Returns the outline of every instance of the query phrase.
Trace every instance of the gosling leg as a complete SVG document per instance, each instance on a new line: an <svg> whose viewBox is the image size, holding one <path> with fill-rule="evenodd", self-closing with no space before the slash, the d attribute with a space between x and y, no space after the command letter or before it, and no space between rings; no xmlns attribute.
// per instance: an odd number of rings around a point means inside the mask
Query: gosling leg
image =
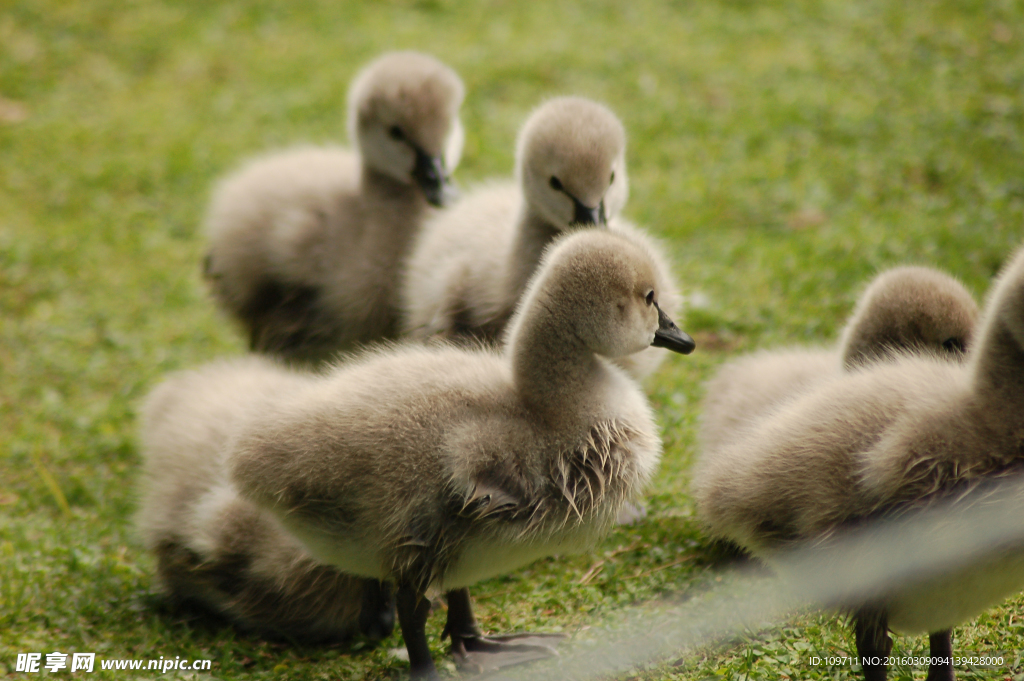
<svg viewBox="0 0 1024 681"><path fill-rule="evenodd" d="M887 618L885 611L871 608L864 608L854 615L854 628L857 651L861 661L865 681L885 681L887 677L887 670L885 659L892 649L892 640L888 633Z"/></svg>
<svg viewBox="0 0 1024 681"><path fill-rule="evenodd" d="M478 626L472 611L471 601L468 588L449 591L446 595L448 606L448 619L441 637L450 636L452 643L452 654L460 666L471 671L481 672L492 671L504 667L557 656L554 646L566 637L558 634L533 634L484 636Z"/></svg>
<svg viewBox="0 0 1024 681"><path fill-rule="evenodd" d="M929 669L926 681L955 681L956 676L952 661L952 630L945 630L929 634L930 655L933 659L939 658L943 661L939 664L931 663Z"/></svg>
<svg viewBox="0 0 1024 681"><path fill-rule="evenodd" d="M374 579L366 579L363 586L362 600L359 618L359 627L362 634L371 640L378 641L388 637L393 632L395 621L395 597L391 585Z"/></svg>
<svg viewBox="0 0 1024 681"><path fill-rule="evenodd" d="M417 680L436 681L440 679L433 661L427 641L425 630L425 625L430 609L430 602L422 591L407 585L400 585L397 591L396 603L399 622L409 657L411 678Z"/></svg>

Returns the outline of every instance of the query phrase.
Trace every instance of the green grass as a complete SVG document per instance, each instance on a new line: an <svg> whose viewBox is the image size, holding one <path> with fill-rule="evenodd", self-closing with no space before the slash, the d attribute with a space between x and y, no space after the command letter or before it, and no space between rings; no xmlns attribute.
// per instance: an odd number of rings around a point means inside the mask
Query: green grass
<svg viewBox="0 0 1024 681"><path fill-rule="evenodd" d="M604 100L620 115L629 133L632 196L626 215L668 240L685 290L702 293L709 304L689 313L683 326L699 340L696 355L670 359L649 387L664 430L666 452L645 523L616 531L589 556L546 560L473 589L485 628L576 631L618 608L700 590L718 568L695 520L687 488L703 382L723 359L755 347L834 340L864 281L881 267L908 262L938 266L962 278L979 296L1024 233L1024 8L1017 2L958 0L910 3L858 0L751 2L746 0L545 2L442 0L247 2L0 0L0 545L0 668L13 672L17 652L97 652L102 657L211 657L217 678L401 678L406 666L387 652L402 645L398 634L375 650L328 647L301 648L248 636L220 624L167 611L154 591L153 562L132 535L133 487L139 465L134 414L141 397L167 372L244 350L238 334L213 308L200 279L201 218L212 181L249 155L293 142L342 140L346 86L358 66L387 48L416 48L439 55L466 79L467 149L458 176L463 184L510 171L515 133L528 111L546 97L570 92ZM636 679L845 679L855 672L809 667L806 651L851 651L853 638L831 615L814 613L635 672ZM956 630L956 651L1013 651L1023 642L1020 597ZM963 678L1010 678L1024 670L1019 661L998 672L963 672ZM441 615L433 616L429 633L439 660ZM924 639L899 638L898 649L921 654Z"/></svg>

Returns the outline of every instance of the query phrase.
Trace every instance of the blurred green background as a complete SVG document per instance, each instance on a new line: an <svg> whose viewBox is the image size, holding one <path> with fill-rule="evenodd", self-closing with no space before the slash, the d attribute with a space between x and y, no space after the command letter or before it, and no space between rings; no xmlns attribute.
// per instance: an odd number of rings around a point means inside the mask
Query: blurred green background
<svg viewBox="0 0 1024 681"><path fill-rule="evenodd" d="M407 666L389 651L402 646L398 634L379 647L300 647L247 635L214 621L168 610L154 590L153 563L132 535L133 487L139 463L133 420L138 402L165 372L245 350L237 330L213 308L198 272L205 247L201 220L213 181L251 155L298 142L343 142L346 87L358 67L384 50L412 48L434 53L466 80L466 152L456 176L466 189L482 178L511 174L515 133L529 111L546 97L575 93L604 101L618 113L628 130L631 200L624 214L666 240L691 306L681 325L699 341L696 355L669 359L648 386L665 432L666 456L643 524L618 530L591 555L548 560L473 589L484 628L577 632L620 606L685 595L714 577L715 557L694 519L686 485L703 382L722 360L746 350L785 343L832 343L864 282L882 267L909 262L940 267L961 278L981 299L993 275L1024 236L1024 5L1019 2L938 1L906 3L861 0L754 2L743 0L602 2L425 0L418 2L247 2L0 0L0 668L13 672L17 652L96 652L100 658L212 657L216 678L401 678ZM807 614L772 631L756 632L635 672L630 678L728 679L857 678L857 672L808 667L806 655L852 651L852 637L830 614ZM1018 599L957 630L954 650L984 653L1021 647ZM962 678L1011 678L1022 671L1019 659L998 672L962 670ZM429 633L438 661L447 660L438 638L443 617L434 615ZM896 651L924 651L925 641L899 637ZM915 670L897 669L892 677L910 680Z"/></svg>

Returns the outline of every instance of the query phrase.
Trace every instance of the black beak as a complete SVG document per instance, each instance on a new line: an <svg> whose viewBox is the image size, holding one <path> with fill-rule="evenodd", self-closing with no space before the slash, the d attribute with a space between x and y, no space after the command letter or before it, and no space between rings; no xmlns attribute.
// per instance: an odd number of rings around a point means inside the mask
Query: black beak
<svg viewBox="0 0 1024 681"><path fill-rule="evenodd" d="M690 354L695 349L696 345L693 339L679 328L655 303L658 310L659 320L659 326L651 346L665 348L681 354Z"/></svg>
<svg viewBox="0 0 1024 681"><path fill-rule="evenodd" d="M603 200L596 208L589 208L570 195L574 203L575 209L574 213L573 224L603 226L607 224Z"/></svg>
<svg viewBox="0 0 1024 681"><path fill-rule="evenodd" d="M428 155L419 148L415 148L416 156L416 162L412 176L423 191L428 202L432 205L442 207L451 201L456 195L454 188L445 173L443 160L439 157L432 157Z"/></svg>

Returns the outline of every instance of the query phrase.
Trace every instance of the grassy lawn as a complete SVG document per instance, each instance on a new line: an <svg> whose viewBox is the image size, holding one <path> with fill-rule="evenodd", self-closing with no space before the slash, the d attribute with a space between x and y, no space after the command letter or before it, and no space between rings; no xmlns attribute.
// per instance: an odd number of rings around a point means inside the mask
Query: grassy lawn
<svg viewBox="0 0 1024 681"><path fill-rule="evenodd" d="M216 678L403 678L407 665L388 652L402 645L398 634L376 649L293 646L240 633L221 623L167 610L155 591L153 562L133 535L134 483L139 466L134 413L142 396L167 372L245 351L239 335L214 309L198 273L205 246L200 224L212 181L251 154L297 142L344 141L345 92L354 70L386 48L414 48L434 53L466 80L467 151L457 175L463 186L511 171L515 133L528 111L546 97L573 92L605 101L620 115L628 132L632 195L625 214L669 242L680 282L696 303L680 324L699 341L695 355L670 358L648 386L664 429L665 457L643 524L618 530L590 555L548 560L475 587L478 615L487 630L578 631L623 607L696 592L713 582L721 564L696 523L687 489L703 382L725 358L757 347L833 341L865 280L881 267L910 262L945 268L983 297L990 279L1024 236L1024 7L1018 2L837 0L780 3L740 0L483 2L438 0L248 2L0 0L0 670L13 673L18 652L96 652L99 658L210 658ZM808 666L806 656L853 651L852 635L832 615L809 612L780 626L656 663L631 679L857 679L852 670ZM1010 651L1004 670L960 672L962 678L1014 678L1024 667L1012 651L1024 646L1024 599L1018 598L955 630L956 653ZM927 639L899 637L896 652L924 654ZM428 633L440 661L442 614L433 615ZM898 669L895 679L924 678L923 670Z"/></svg>

